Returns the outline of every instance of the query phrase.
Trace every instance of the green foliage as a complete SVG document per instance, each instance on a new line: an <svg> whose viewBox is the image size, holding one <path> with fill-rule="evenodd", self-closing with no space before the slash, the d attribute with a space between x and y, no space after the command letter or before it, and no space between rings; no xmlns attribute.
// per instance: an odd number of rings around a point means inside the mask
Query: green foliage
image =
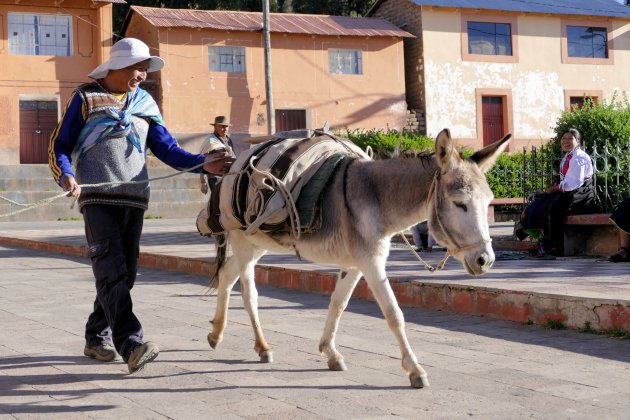
<svg viewBox="0 0 630 420"><path fill-rule="evenodd" d="M486 173L486 178L489 185L494 194L495 198L516 198L521 196L523 187L521 173L523 166L524 158L522 153L510 154L502 154L495 165L490 171Z"/></svg>
<svg viewBox="0 0 630 420"><path fill-rule="evenodd" d="M610 101L599 104L593 102L590 98L586 98L582 108L575 107L570 111L565 111L558 119L554 128L553 145L560 149L560 139L567 129L574 128L580 132L587 151L592 149L595 144L602 148L605 144L610 147L616 139L620 139L626 146L630 137L630 104L625 94L619 98L616 93Z"/></svg>
<svg viewBox="0 0 630 420"><path fill-rule="evenodd" d="M146 214L144 217L144 219L148 220L157 219L162 219L162 216L153 215L149 214Z"/></svg>
<svg viewBox="0 0 630 420"><path fill-rule="evenodd" d="M548 329L553 329L557 330L566 329L566 326L561 320L550 317L546 319L545 326Z"/></svg>
<svg viewBox="0 0 630 420"><path fill-rule="evenodd" d="M589 99L585 100L584 107L565 112L560 116L554 129L555 136L550 144L555 150L560 150L560 139L565 131L570 128L575 128L581 133L583 148L592 157L596 170L595 186L603 210L608 211L630 193L630 189L628 175L630 142L630 103L625 93L620 95L615 94L610 101L598 104Z"/></svg>
<svg viewBox="0 0 630 420"><path fill-rule="evenodd" d="M369 146L371 147L377 156L382 156L391 155L394 151L405 152L414 152L433 151L435 147L435 140L426 136L394 130L349 130L343 135L364 150Z"/></svg>

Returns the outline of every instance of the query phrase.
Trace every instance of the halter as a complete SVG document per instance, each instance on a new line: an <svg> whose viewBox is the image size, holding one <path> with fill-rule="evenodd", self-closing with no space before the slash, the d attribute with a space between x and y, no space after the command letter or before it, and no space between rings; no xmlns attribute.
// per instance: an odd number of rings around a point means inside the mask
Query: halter
<svg viewBox="0 0 630 420"><path fill-rule="evenodd" d="M414 253L424 264L425 268L431 271L439 270L443 268L449 256L454 255L465 250L475 248L493 241L490 238L481 240L474 243L463 245L459 245L458 241L446 230L440 216L437 197L438 181L441 177L439 170L434 177L430 189L429 188L428 200L432 199L434 194L436 194L434 202L434 211L437 222L441 229L447 237L448 241L454 246L450 247L447 247L444 258L438 263L437 268L433 267L428 264L414 251ZM404 238L408 245L412 248L408 241Z"/></svg>

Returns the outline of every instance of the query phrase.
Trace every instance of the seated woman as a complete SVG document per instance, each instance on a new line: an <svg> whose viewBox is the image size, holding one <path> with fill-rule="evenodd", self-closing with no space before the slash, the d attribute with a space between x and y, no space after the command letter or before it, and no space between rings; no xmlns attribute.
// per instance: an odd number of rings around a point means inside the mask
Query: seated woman
<svg viewBox="0 0 630 420"><path fill-rule="evenodd" d="M609 256L609 261L614 262L630 262L630 198L626 198L615 209L610 218L613 223L618 229L618 238L619 248L617 252Z"/></svg>
<svg viewBox="0 0 630 420"><path fill-rule="evenodd" d="M560 164L560 182L548 187L542 196L529 204L521 215L522 230L517 231L517 235L521 240L528 236L541 242L534 247L537 256L542 257L549 253L553 255L563 255L563 219L568 214L588 213L596 210L596 196L591 181L593 174L593 165L590 156L579 147L581 143L581 134L575 129L571 128L564 133L561 139L561 146L565 154Z"/></svg>

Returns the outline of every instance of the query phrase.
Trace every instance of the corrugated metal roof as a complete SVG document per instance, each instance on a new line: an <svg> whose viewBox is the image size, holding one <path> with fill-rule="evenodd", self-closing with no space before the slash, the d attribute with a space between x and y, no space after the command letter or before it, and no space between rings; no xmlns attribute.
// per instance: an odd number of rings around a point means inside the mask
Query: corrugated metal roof
<svg viewBox="0 0 630 420"><path fill-rule="evenodd" d="M624 5L614 0L410 0L417 5L425 5L477 9L485 9L506 11L559 14L600 16L613 17L630 18L630 7Z"/></svg>
<svg viewBox="0 0 630 420"><path fill-rule="evenodd" d="M323 35L344 36L379 36L414 37L407 32L402 30L386 20L378 18L358 18L342 16L270 13L270 32ZM157 27L172 27L205 28L239 31L262 31L262 12L246 12L207 10L173 9L132 6L132 11L147 19L151 24Z"/></svg>
<svg viewBox="0 0 630 420"><path fill-rule="evenodd" d="M122 4L126 4L128 3L124 0L93 0L94 2L99 3L111 3Z"/></svg>

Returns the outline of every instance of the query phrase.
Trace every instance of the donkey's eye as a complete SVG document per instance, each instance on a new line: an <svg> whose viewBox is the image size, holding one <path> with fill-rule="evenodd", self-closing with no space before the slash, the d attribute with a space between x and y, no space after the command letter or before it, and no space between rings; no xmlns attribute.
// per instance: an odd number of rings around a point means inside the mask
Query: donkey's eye
<svg viewBox="0 0 630 420"><path fill-rule="evenodd" d="M465 212L467 212L467 208L466 204L462 203L454 202L456 203L454 203L456 207L460 208Z"/></svg>

